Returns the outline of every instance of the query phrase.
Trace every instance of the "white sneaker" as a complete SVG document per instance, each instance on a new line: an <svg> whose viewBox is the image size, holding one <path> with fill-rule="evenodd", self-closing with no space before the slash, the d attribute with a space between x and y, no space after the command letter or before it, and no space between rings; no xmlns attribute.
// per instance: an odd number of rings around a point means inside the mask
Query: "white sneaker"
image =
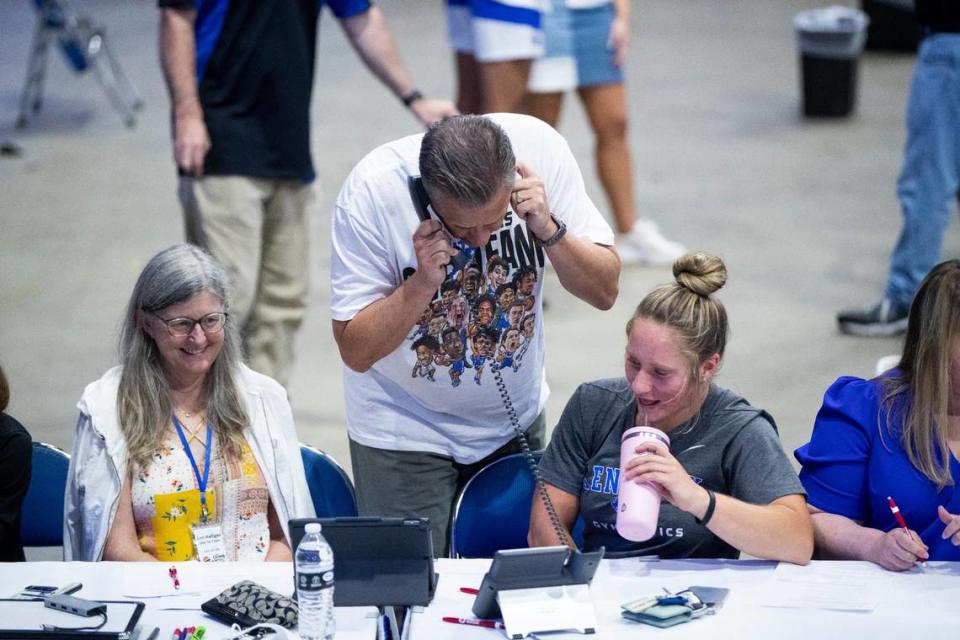
<svg viewBox="0 0 960 640"><path fill-rule="evenodd" d="M653 221L646 219L637 219L631 232L619 236L616 245L622 263L636 263L656 265L672 265L675 260L686 253L687 249L683 245L665 238L660 232L657 226Z"/></svg>

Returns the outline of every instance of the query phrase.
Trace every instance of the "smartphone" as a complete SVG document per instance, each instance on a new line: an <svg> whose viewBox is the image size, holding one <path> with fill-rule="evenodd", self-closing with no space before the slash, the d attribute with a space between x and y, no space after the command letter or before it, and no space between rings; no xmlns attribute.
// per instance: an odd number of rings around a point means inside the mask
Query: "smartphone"
<svg viewBox="0 0 960 640"><path fill-rule="evenodd" d="M50 596L71 594L79 590L83 586L78 581L61 586L37 585L28 585L12 596L13 599L42 599Z"/></svg>

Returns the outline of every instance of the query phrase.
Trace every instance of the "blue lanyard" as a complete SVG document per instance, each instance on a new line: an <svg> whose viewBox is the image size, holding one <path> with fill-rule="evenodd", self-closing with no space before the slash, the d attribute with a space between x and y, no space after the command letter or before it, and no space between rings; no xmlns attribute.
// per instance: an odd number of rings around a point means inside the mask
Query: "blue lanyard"
<svg viewBox="0 0 960 640"><path fill-rule="evenodd" d="M201 519L204 523L208 518L208 511L206 505L206 489L208 482L211 457L211 448L212 430L208 422L207 426L206 437L205 465L202 479L195 459L188 442L184 434L182 426L175 414L173 416L173 422L188 458L192 466L197 482L200 494L201 510Z"/></svg>

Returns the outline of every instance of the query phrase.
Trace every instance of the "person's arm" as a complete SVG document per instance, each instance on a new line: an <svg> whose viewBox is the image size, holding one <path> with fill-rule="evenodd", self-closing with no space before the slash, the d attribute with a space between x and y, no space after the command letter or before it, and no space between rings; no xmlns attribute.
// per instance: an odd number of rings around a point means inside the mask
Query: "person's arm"
<svg viewBox="0 0 960 640"><path fill-rule="evenodd" d="M32 460L32 440L27 432L18 428L0 444L0 553L12 544L12 539L19 539L19 532L21 508L30 483ZM0 413L0 421L13 419Z"/></svg>
<svg viewBox="0 0 960 640"><path fill-rule="evenodd" d="M364 372L403 343L410 330L417 322L446 276L446 266L457 253L439 221L431 219L421 223L413 235L413 241L419 267L415 273L389 295L367 306L348 321L332 320L333 332L343 361L350 368L358 372Z"/></svg>
<svg viewBox="0 0 960 640"><path fill-rule="evenodd" d="M545 249L561 283L570 293L602 310L611 309L618 295L618 282L620 271L620 259L612 247L593 243L578 237L571 233L566 233L560 241ZM520 177L514 184L511 200L512 206L519 216L525 220L530 232L542 241L550 238L560 229L550 214L550 207L541 177L519 160L517 167Z"/></svg>
<svg viewBox="0 0 960 640"><path fill-rule="evenodd" d="M614 0L613 5L614 5L615 15L612 21L607 44L608 48L613 52L615 66L622 67L627 60L630 30L629 24L630 14L629 0Z"/></svg>
<svg viewBox="0 0 960 640"><path fill-rule="evenodd" d="M157 561L156 558L145 552L141 548L137 536L132 504L130 476L127 476L123 483L115 517L107 536L102 559L106 561Z"/></svg>
<svg viewBox="0 0 960 640"><path fill-rule="evenodd" d="M204 159L211 145L199 97L196 75L196 41L194 31L196 12L193 8L168 8L161 9L159 36L160 60L171 103L171 130L175 163L182 171L190 175L202 175Z"/></svg>
<svg viewBox="0 0 960 640"><path fill-rule="evenodd" d="M732 546L745 553L762 558L787 561L799 564L808 564L813 552L813 530L803 495L785 495L764 505L752 504L716 492L714 513L706 525L709 530ZM709 505L709 495L707 489L695 483L680 463L670 452L668 447L658 442L646 442L637 447L638 456L629 461L622 473L621 481L656 482L662 487L662 497L676 507L701 519L705 518Z"/></svg>
<svg viewBox="0 0 960 640"><path fill-rule="evenodd" d="M270 535L270 542L266 558L267 561L288 561L292 560L292 554L290 546L285 537L272 501L268 503L268 519Z"/></svg>
<svg viewBox="0 0 960 640"><path fill-rule="evenodd" d="M415 89L409 73L402 62L392 34L380 9L374 6L362 14L342 19L341 23L349 41L370 71L378 78L399 98L410 95ZM428 125L445 117L459 114L452 101L419 97L409 104L409 108L424 125Z"/></svg>
<svg viewBox="0 0 960 640"><path fill-rule="evenodd" d="M822 559L866 560L875 563L888 570L901 571L909 569L915 565L918 560L927 560L928 550L915 531L906 532L901 527L896 527L887 532L864 526L860 523L844 516L825 512L815 507L808 505L814 529L816 557Z"/></svg>
<svg viewBox="0 0 960 640"><path fill-rule="evenodd" d="M579 510L579 498L548 483L544 483L547 493L551 500L562 527L566 534L567 540L561 539L552 522L539 489L535 487L532 502L530 522L527 539L530 547L566 545L573 546L572 532Z"/></svg>

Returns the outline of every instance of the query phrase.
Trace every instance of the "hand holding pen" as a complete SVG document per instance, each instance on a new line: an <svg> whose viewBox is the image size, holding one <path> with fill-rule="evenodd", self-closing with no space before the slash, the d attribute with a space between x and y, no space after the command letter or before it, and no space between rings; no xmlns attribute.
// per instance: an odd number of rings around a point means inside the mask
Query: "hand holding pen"
<svg viewBox="0 0 960 640"><path fill-rule="evenodd" d="M888 505L899 526L883 534L877 541L870 553L870 559L887 569L897 571L907 570L924 561L929 557L929 551L916 532L909 529L897 505L892 498L888 497Z"/></svg>

